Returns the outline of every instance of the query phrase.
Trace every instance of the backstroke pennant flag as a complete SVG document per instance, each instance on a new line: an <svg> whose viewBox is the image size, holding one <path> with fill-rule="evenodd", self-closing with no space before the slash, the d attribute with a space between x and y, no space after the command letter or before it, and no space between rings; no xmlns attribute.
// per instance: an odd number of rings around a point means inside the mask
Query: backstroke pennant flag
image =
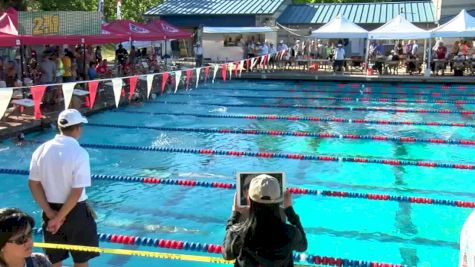
<svg viewBox="0 0 475 267"><path fill-rule="evenodd" d="M206 67L205 68L205 73L204 71L205 77L205 83L206 83L209 77L209 71L210 67L208 66Z"/></svg>
<svg viewBox="0 0 475 267"><path fill-rule="evenodd" d="M240 62L235 62L234 65L234 73L235 77L238 77L238 71L240 67Z"/></svg>
<svg viewBox="0 0 475 267"><path fill-rule="evenodd" d="M62 85L62 89L64 98L65 109L68 109L69 106L74 92L74 88L76 84L75 82L71 82L67 83L63 83Z"/></svg>
<svg viewBox="0 0 475 267"><path fill-rule="evenodd" d="M227 75L226 68L226 64L222 64L221 67L221 74L223 81L226 81Z"/></svg>
<svg viewBox="0 0 475 267"><path fill-rule="evenodd" d="M92 109L94 105L96 96L97 94L97 90L99 82L100 81L90 81L88 82L89 94L89 108Z"/></svg>
<svg viewBox="0 0 475 267"><path fill-rule="evenodd" d="M232 63L228 63L227 68L229 71L229 78L231 81L232 77L232 73L234 68L234 64Z"/></svg>
<svg viewBox="0 0 475 267"><path fill-rule="evenodd" d="M116 107L118 108L119 106L121 94L123 83L122 79L120 78L114 78L110 81L112 81L113 90L114 94Z"/></svg>
<svg viewBox="0 0 475 267"><path fill-rule="evenodd" d="M246 71L249 72L250 68L250 59L248 58L244 61L246 61Z"/></svg>
<svg viewBox="0 0 475 267"><path fill-rule="evenodd" d="M174 93L176 93L178 89L179 84L181 79L182 71L175 71L175 89Z"/></svg>
<svg viewBox="0 0 475 267"><path fill-rule="evenodd" d="M186 79L185 81L186 85L186 89L188 90L190 82L192 75L192 71L194 70L190 69L187 69L185 73Z"/></svg>
<svg viewBox="0 0 475 267"><path fill-rule="evenodd" d="M161 94L163 94L165 87L166 84L168 80L170 74L167 72L166 72L162 74L161 89Z"/></svg>
<svg viewBox="0 0 475 267"><path fill-rule="evenodd" d="M150 74L146 76L147 84L147 100L150 96L150 95L152 88L154 76L154 74Z"/></svg>
<svg viewBox="0 0 475 267"><path fill-rule="evenodd" d="M252 71L254 67L256 60L256 59L254 56L252 59L251 57L250 64L251 62L250 66L250 70Z"/></svg>
<svg viewBox="0 0 475 267"><path fill-rule="evenodd" d="M198 86L200 77L201 71L202 68L200 67L195 69L196 73L196 84L195 88L199 87Z"/></svg>
<svg viewBox="0 0 475 267"><path fill-rule="evenodd" d="M133 76L129 78L129 98L128 96L129 101L132 99L133 95L135 92L136 87L138 79L138 76Z"/></svg>
<svg viewBox="0 0 475 267"><path fill-rule="evenodd" d="M244 60L241 60L239 66L239 77L241 77L243 68L244 68Z"/></svg>
<svg viewBox="0 0 475 267"><path fill-rule="evenodd" d="M46 89L46 86L44 85L38 85L40 86L35 86L31 87L31 91L34 103L34 113L35 119L41 119L42 117L40 107L43 96Z"/></svg>
<svg viewBox="0 0 475 267"><path fill-rule="evenodd" d="M219 69L219 65L218 64L214 64L213 67L213 76L212 83L214 83L217 73Z"/></svg>
<svg viewBox="0 0 475 267"><path fill-rule="evenodd" d="M0 119L4 116L13 94L13 88L0 88Z"/></svg>

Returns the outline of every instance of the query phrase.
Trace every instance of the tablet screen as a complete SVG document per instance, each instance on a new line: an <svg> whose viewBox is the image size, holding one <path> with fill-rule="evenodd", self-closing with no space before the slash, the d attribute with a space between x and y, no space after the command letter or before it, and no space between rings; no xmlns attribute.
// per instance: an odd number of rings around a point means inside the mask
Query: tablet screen
<svg viewBox="0 0 475 267"><path fill-rule="evenodd" d="M236 175L237 182L236 180L238 198L240 207L248 206L247 200L248 196L249 187L252 179L257 176L262 174L266 174L276 178L279 182L281 189L281 195L284 191L285 179L285 174L282 172L241 172Z"/></svg>

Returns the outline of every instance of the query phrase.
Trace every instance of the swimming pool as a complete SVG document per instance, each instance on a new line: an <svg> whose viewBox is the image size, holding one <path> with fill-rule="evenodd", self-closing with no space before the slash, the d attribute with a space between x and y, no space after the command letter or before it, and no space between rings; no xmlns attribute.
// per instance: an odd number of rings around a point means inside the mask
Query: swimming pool
<svg viewBox="0 0 475 267"><path fill-rule="evenodd" d="M88 148L93 174L172 178L209 182L233 183L236 171L286 171L289 186L312 189L470 201L475 201L473 170L341 161L338 157L411 161L432 161L444 163L473 164L475 146L424 142L358 139L354 136L376 136L463 140L474 140L473 115L468 111L475 110L473 86L446 86L442 85L333 83L269 81L230 81L206 85L191 91L165 95L141 106L132 106L91 116L85 131L80 143L232 151L271 152L275 153L336 156L336 161L303 160L246 156L242 157L186 153ZM413 204L404 202L304 195L295 195L294 204L308 235L310 254L359 260L404 264L411 266L455 266L458 261L458 243L460 230L471 209L444 205ZM127 235L151 238L180 240L220 245L224 235L224 225L231 211L233 190L97 179L87 193L99 216L98 224L100 233ZM0 174L4 192L0 206L15 206L33 214L39 222L40 212L27 189L27 176ZM157 260L133 257L103 255L92 262L92 266L203 266L207 264ZM7 141L0 144L0 168L27 169L31 155L37 144L18 147ZM146 246L101 243L101 246L172 252L176 251ZM322 138L279 134L275 131L323 133L331 134ZM54 135L54 130L27 135L30 140L46 140ZM269 134L234 134L227 131L238 129L273 131ZM240 117L227 115L263 115L268 114L291 116L285 119L268 116L260 119L250 116ZM441 124L462 123L455 126L417 125L417 122L435 122ZM103 124L137 126L133 128L110 128ZM428 110L452 110L452 113L427 113ZM302 120L301 116L326 120ZM395 126L386 121L407 122ZM207 132L206 129L221 129L221 132ZM198 252L185 251L190 254L208 255Z"/></svg>

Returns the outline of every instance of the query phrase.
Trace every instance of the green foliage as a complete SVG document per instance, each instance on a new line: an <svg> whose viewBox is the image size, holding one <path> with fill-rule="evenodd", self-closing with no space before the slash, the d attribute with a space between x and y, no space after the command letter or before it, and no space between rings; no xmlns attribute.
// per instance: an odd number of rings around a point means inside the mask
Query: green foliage
<svg viewBox="0 0 475 267"><path fill-rule="evenodd" d="M31 10L54 11L97 11L98 0L0 0L0 9L4 10L9 7L13 7L19 10ZM130 19L136 21L143 21L143 14L152 7L159 4L162 0L122 0L121 10L122 18L125 19ZM104 0L104 16L106 21L115 20L116 18L116 8L117 0Z"/></svg>

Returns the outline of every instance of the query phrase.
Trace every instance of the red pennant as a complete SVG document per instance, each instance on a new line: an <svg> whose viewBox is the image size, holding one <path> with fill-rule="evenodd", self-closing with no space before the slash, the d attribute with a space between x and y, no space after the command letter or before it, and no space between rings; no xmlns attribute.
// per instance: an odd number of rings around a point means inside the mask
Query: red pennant
<svg viewBox="0 0 475 267"><path fill-rule="evenodd" d="M210 67L208 66L206 67L205 68L205 72L204 70L205 78L205 83L207 80L209 75L209 71Z"/></svg>
<svg viewBox="0 0 475 267"><path fill-rule="evenodd" d="M135 91L138 79L138 76L133 76L129 78L129 101L131 100Z"/></svg>
<svg viewBox="0 0 475 267"><path fill-rule="evenodd" d="M94 105L96 96L97 94L97 90L99 82L97 81L90 81L88 82L89 94L89 108L92 109Z"/></svg>
<svg viewBox="0 0 475 267"><path fill-rule="evenodd" d="M226 70L227 72L226 65L227 64L222 64L221 69L221 74L223 81L226 81L227 75Z"/></svg>
<svg viewBox="0 0 475 267"><path fill-rule="evenodd" d="M45 85L41 85L39 86L35 86L31 87L31 92L33 97L34 105L34 113L35 119L41 119L42 117L41 111L40 107L42 99L46 89L46 87Z"/></svg>
<svg viewBox="0 0 475 267"><path fill-rule="evenodd" d="M269 57L269 55L265 55L264 58L264 64L263 62L264 66L267 66L268 61Z"/></svg>
<svg viewBox="0 0 475 267"><path fill-rule="evenodd" d="M240 62L236 62L234 63L235 65L234 72L236 78L238 76L238 72L240 64Z"/></svg>
<svg viewBox="0 0 475 267"><path fill-rule="evenodd" d="M186 86L188 89L189 85L192 75L192 69L187 69L186 72L186 81L185 79Z"/></svg>
<svg viewBox="0 0 475 267"><path fill-rule="evenodd" d="M126 94L125 93L124 87L123 89L122 87L121 93L121 97L125 97Z"/></svg>
<svg viewBox="0 0 475 267"><path fill-rule="evenodd" d="M246 62L246 70L249 71L250 67L250 60L248 57L245 62Z"/></svg>
<svg viewBox="0 0 475 267"><path fill-rule="evenodd" d="M165 87L167 81L169 77L169 73L167 72L166 72L162 74L161 92L161 94L163 94Z"/></svg>

